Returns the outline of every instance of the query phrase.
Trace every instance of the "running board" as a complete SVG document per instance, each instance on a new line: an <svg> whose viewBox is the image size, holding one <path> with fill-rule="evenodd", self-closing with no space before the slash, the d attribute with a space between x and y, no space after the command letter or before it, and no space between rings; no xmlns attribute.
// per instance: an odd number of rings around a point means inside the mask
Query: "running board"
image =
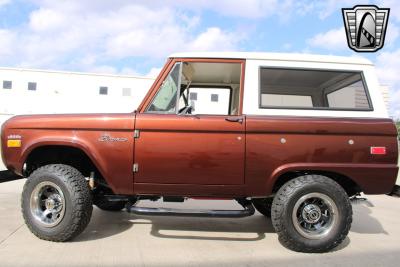
<svg viewBox="0 0 400 267"><path fill-rule="evenodd" d="M187 209L183 209L161 208L152 208L132 206L127 206L127 211L133 213L137 215L156 216L171 216L194 217L202 217L225 218L240 218L250 216L254 214L255 210L250 200L237 200L240 205L245 209L241 210L209 210Z"/></svg>

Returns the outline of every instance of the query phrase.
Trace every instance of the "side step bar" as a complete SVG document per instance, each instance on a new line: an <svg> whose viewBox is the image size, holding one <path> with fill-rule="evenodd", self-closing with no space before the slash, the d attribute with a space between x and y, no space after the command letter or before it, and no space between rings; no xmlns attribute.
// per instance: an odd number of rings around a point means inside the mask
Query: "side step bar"
<svg viewBox="0 0 400 267"><path fill-rule="evenodd" d="M241 210L201 210L183 209L161 208L152 208L132 206L127 205L126 210L137 215L156 216L171 216L194 217L202 217L225 218L240 218L250 216L254 214L255 210L251 202L252 201L240 199L242 200L237 200L240 205L245 209Z"/></svg>

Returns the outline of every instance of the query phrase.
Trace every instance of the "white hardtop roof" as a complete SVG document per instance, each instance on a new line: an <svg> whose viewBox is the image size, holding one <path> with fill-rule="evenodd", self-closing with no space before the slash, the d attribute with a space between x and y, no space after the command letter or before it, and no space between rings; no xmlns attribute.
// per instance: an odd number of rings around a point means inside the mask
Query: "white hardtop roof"
<svg viewBox="0 0 400 267"><path fill-rule="evenodd" d="M211 58L238 59L261 60L288 61L310 62L333 63L347 64L364 65L373 65L373 63L367 59L362 57L354 56L345 57L341 56L323 55L310 54L292 53L275 53L253 52L186 52L182 53L176 53L169 56L172 58Z"/></svg>

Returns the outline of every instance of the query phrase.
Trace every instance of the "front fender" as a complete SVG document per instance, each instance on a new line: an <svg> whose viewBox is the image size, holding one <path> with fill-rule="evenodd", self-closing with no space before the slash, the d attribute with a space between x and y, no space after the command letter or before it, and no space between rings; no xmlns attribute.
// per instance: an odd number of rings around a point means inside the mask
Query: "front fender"
<svg viewBox="0 0 400 267"><path fill-rule="evenodd" d="M29 154L37 148L45 146L60 146L73 147L82 150L90 159L99 171L104 178L105 176L105 171L104 169L105 163L103 159L99 154L97 150L83 141L75 138L67 136L63 137L49 137L48 136L33 140L24 145L21 151L21 160L16 170L19 174L23 174L22 173L23 164L27 161Z"/></svg>
<svg viewBox="0 0 400 267"><path fill-rule="evenodd" d="M86 130L76 131L60 131L53 135L47 130L38 130L26 132L22 131L20 133L23 139L19 155L15 149L14 155L10 156L10 165L15 172L22 174L23 165L27 160L30 154L37 148L45 146L67 146L79 149L86 154L103 177L114 193L121 194L133 194L133 175L132 171L133 153L133 137L130 131L106 131L102 130L90 131ZM124 140L123 142L104 140L101 137L105 135L115 138L112 140Z"/></svg>

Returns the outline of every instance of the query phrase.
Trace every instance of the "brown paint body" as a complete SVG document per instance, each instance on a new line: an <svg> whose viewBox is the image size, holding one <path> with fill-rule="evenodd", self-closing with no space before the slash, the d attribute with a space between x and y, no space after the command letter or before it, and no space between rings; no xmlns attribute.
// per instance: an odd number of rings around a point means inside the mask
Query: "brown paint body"
<svg viewBox="0 0 400 267"><path fill-rule="evenodd" d="M288 172L313 170L337 173L349 177L367 194L379 194L391 192L396 179L398 170L397 132L392 119L364 119L241 115L243 122L230 122L225 119L233 116L217 116L207 115L187 116L143 113L145 109L175 62L179 60L190 61L190 59L170 59L136 112L128 114L97 114L16 116L3 124L2 139L3 160L9 169L21 174L25 162L28 156L34 149L42 146L57 145L71 146L81 149L90 158L116 194L171 195L217 197L266 196L272 193L274 184L280 176ZM8 135L20 135L22 139L22 148L7 148L6 143ZM242 64L242 75L241 94L242 96L245 60L229 60L197 59L194 61L219 62L236 62ZM386 155L371 155L370 146L386 146ZM100 141L104 135L126 141ZM139 171L134 174L131 169L134 163L138 163ZM140 130L140 137L135 139L133 135L135 129Z"/></svg>

